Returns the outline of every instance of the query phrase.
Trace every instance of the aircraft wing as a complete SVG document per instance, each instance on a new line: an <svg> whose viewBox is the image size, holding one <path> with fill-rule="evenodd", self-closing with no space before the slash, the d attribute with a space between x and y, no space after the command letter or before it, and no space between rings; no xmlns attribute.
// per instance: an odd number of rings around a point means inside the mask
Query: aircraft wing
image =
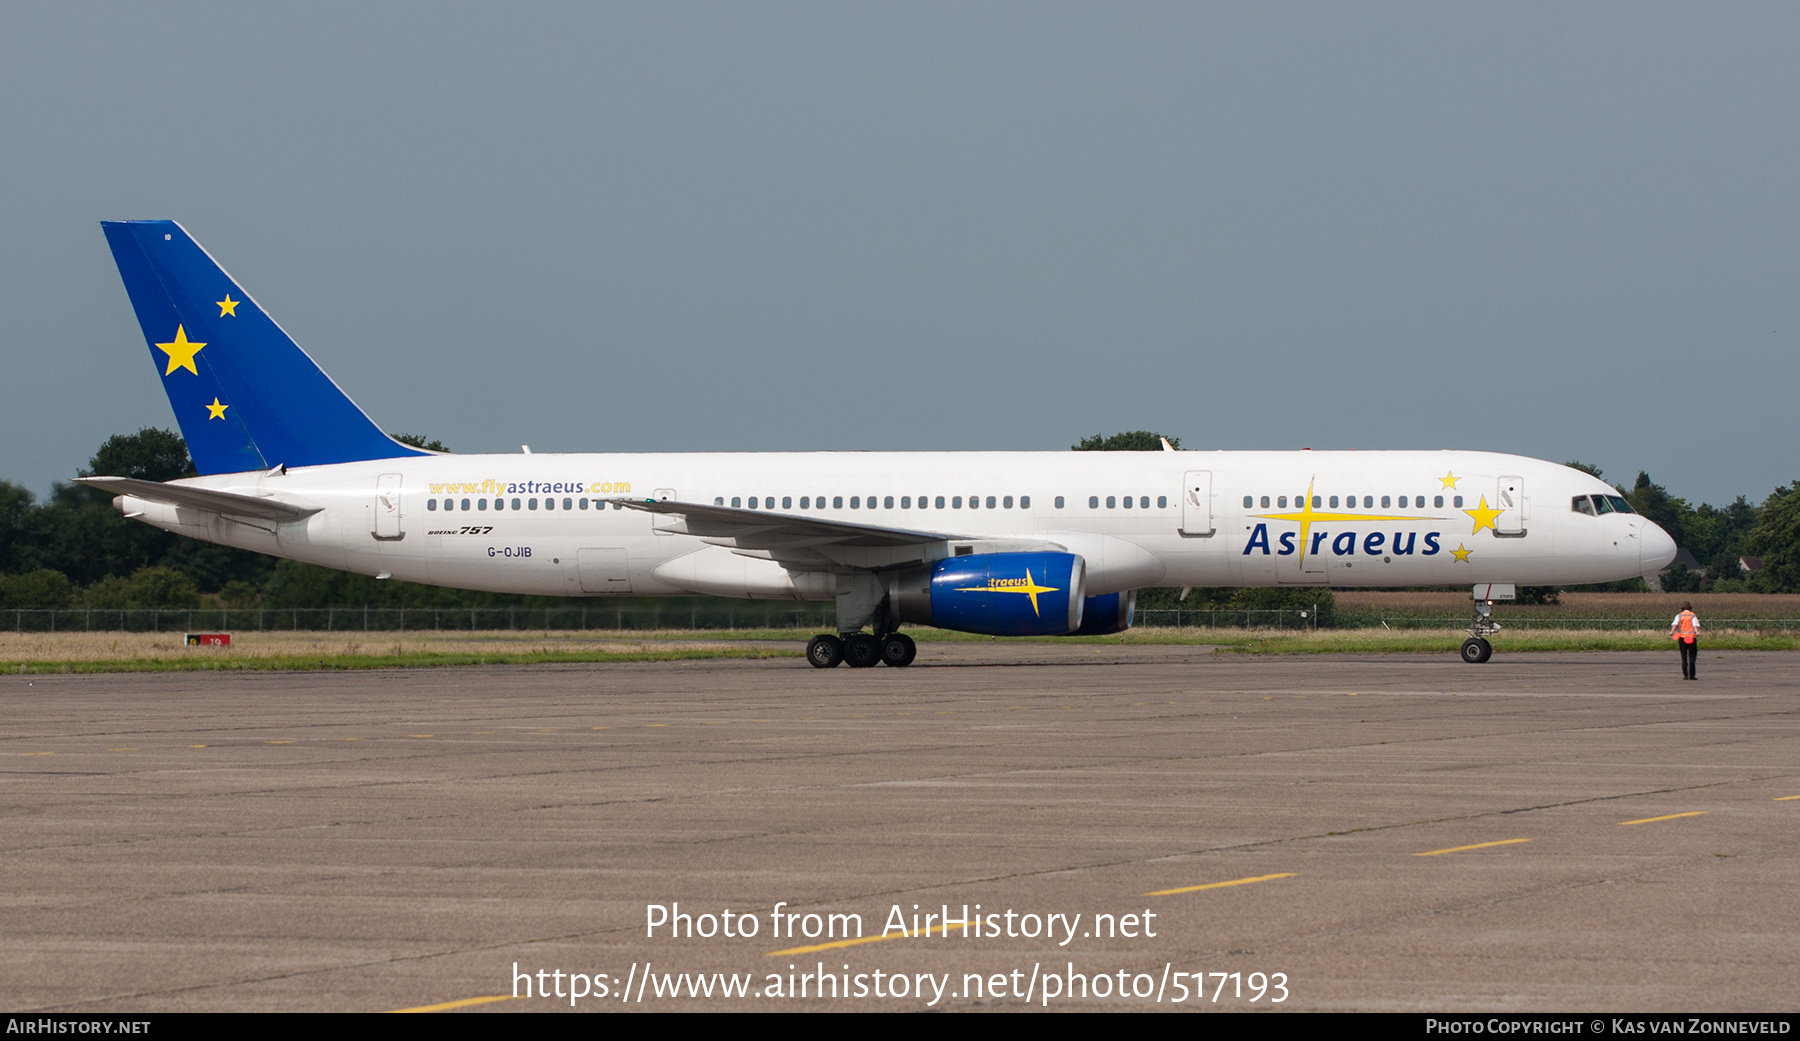
<svg viewBox="0 0 1800 1041"><path fill-rule="evenodd" d="M270 498L185 485L116 477L78 477L77 482L118 495L127 495L149 501L193 508L219 513L277 521L298 520L320 511L323 507L297 505Z"/></svg>
<svg viewBox="0 0 1800 1041"><path fill-rule="evenodd" d="M906 529L846 522L802 515L675 501L610 499L624 507L660 515L681 517L678 526L664 526L664 530L697 536L711 541L744 549L784 549L831 545L853 547L909 547L971 536L949 532Z"/></svg>

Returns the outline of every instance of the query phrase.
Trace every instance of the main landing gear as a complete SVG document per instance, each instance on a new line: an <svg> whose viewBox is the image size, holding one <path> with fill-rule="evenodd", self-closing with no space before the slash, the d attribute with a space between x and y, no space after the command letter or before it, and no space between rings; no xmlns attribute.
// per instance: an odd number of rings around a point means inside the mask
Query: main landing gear
<svg viewBox="0 0 1800 1041"><path fill-rule="evenodd" d="M879 637L862 631L843 635L821 634L812 638L807 645L806 658L814 668L833 668L841 662L849 664L853 668L868 668L882 663L896 668L910 665L916 657L916 643L909 637L896 631Z"/></svg>
<svg viewBox="0 0 1800 1041"><path fill-rule="evenodd" d="M1492 657L1492 646L1486 638L1500 631L1502 626L1492 618L1492 601L1476 601L1471 626L1466 630L1470 636L1462 644L1460 650L1462 660L1471 664L1486 663Z"/></svg>

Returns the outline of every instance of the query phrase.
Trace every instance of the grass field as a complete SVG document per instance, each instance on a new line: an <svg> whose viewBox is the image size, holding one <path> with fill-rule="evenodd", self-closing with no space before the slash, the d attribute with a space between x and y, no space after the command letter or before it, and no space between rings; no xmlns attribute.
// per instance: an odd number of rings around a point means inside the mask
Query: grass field
<svg viewBox="0 0 1800 1041"><path fill-rule="evenodd" d="M237 635L231 648L188 647L179 634L119 633L0 634L0 671L16 673L247 670L342 670L593 662L636 662L696 659L798 657L812 630L557 632L501 632L387 633L251 632ZM1110 636L1023 638L1032 643L1212 645L1217 653L1277 654L1454 653L1466 635L1456 628L1364 629L1318 631L1141 627ZM1672 644L1664 630L1618 631L1544 628L1501 632L1493 641L1498 652L1613 650L1669 651ZM1745 629L1705 631L1702 638L1705 650L1800 650L1800 633ZM996 637L912 627L907 632L920 642L994 642Z"/></svg>
<svg viewBox="0 0 1800 1041"><path fill-rule="evenodd" d="M1593 593L1562 593L1559 605L1524 605L1501 603L1496 607L1499 614L1534 619L1577 618L1672 618L1687 601L1703 621L1709 617L1743 619L1792 619L1800 617L1800 595L1724 593L1711 594ZM1471 600L1467 590L1442 592L1398 592L1334 590L1337 612L1374 612L1397 616L1461 615L1470 612Z"/></svg>
<svg viewBox="0 0 1800 1041"><path fill-rule="evenodd" d="M180 634L121 633L0 634L0 669L11 672L63 672L354 669L572 662L613 662L798 656L802 649L745 646L742 640L697 639L686 631L677 639L646 638L646 634L496 632L396 633L327 633L303 632L239 633L230 648L188 647Z"/></svg>

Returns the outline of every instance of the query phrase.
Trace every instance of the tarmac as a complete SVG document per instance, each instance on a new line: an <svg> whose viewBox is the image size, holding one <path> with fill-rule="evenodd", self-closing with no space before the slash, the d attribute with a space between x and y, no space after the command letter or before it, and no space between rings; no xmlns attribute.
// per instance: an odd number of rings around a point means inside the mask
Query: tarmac
<svg viewBox="0 0 1800 1041"><path fill-rule="evenodd" d="M1800 653L1703 652L1698 682L1681 682L1675 653L1507 654L1473 667L1454 655L1243 656L1188 646L1016 644L925 643L913 668L815 671L798 659L348 672L0 675L0 1009L16 1012L290 1011L983 1010L1793 1011L1800 960Z"/></svg>

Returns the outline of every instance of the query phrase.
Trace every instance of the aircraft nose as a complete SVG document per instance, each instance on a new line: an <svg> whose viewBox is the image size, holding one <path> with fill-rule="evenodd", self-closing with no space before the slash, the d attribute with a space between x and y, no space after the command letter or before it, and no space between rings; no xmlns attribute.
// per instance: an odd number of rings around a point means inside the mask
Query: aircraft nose
<svg viewBox="0 0 1800 1041"><path fill-rule="evenodd" d="M1646 520L1639 534L1642 574L1648 575L1657 573L1673 561L1677 550L1676 544L1670 535L1654 522Z"/></svg>

